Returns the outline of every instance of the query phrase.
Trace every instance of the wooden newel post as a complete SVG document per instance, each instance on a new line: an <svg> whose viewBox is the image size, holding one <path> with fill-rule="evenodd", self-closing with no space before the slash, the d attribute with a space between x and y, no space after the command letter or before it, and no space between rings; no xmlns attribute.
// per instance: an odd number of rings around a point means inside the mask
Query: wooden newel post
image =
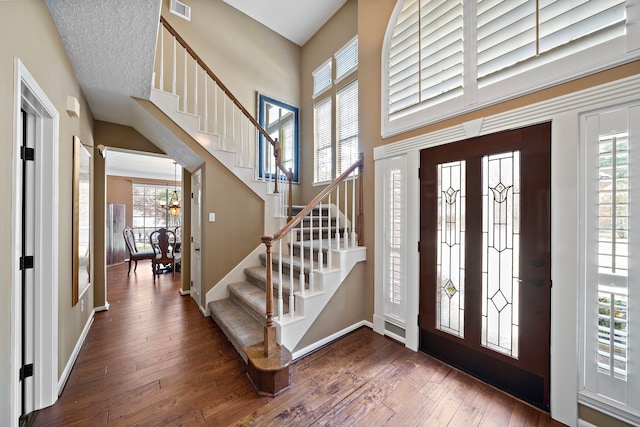
<svg viewBox="0 0 640 427"><path fill-rule="evenodd" d="M273 241L273 236L263 236L261 239L266 247L266 325L264 329L264 353L265 357L271 357L275 354L276 344L276 329L273 323L273 293L272 270L272 256L271 249Z"/></svg>
<svg viewBox="0 0 640 427"><path fill-rule="evenodd" d="M364 154L360 152L360 157L359 174L358 178L359 182L359 192L358 196L359 202L358 221L357 225L358 235L358 245L363 247L364 241L363 237L364 235L364 218L363 197L364 193L363 186L364 176L363 178L364 162Z"/></svg>

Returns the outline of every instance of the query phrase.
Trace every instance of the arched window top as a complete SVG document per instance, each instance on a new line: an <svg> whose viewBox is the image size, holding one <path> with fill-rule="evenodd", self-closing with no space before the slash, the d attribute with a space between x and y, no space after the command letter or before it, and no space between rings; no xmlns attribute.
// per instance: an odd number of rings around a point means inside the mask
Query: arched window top
<svg viewBox="0 0 640 427"><path fill-rule="evenodd" d="M389 136L572 79L640 58L640 0L601 0L597 1L529 0L516 1L488 0L467 1L457 0L398 0L387 27L382 54L382 137Z"/></svg>

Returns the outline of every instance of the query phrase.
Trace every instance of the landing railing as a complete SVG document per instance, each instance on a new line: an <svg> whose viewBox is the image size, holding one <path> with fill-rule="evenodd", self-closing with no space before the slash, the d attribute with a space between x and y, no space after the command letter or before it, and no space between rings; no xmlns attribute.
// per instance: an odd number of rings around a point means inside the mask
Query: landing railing
<svg viewBox="0 0 640 427"><path fill-rule="evenodd" d="M179 96L179 110L200 117L200 131L211 133L219 136L220 144L219 149L236 152L238 166L256 168L259 159L256 150L258 133L268 142L265 152L264 164L269 164L268 159L273 156L278 173L258 175L257 179L271 182L274 193L284 192L282 202L287 204L282 214L291 217L292 195L291 189L293 177L292 171L285 168L281 161L281 147L277 140L271 137L268 133L170 24L161 15L160 20L162 25L159 29L153 88ZM289 185L283 187L283 182Z"/></svg>
<svg viewBox="0 0 640 427"><path fill-rule="evenodd" d="M265 337L269 328L273 328L274 315L273 286L273 249L278 254L276 272L278 279L278 302L277 313L280 321L286 320L284 311L283 290L283 267L288 257L289 305L287 316L294 317L296 310L294 293L298 292L303 296L308 292L317 292L314 279L316 271L333 268L332 250L355 247L363 245L363 154L360 158L322 191L280 230L273 235L266 235L261 238L266 248L266 320ZM298 248L297 267L299 271L296 284L294 269L294 248ZM283 247L288 245L288 253L283 254ZM327 249L327 260L324 259L324 249ZM268 357L266 344L264 354Z"/></svg>

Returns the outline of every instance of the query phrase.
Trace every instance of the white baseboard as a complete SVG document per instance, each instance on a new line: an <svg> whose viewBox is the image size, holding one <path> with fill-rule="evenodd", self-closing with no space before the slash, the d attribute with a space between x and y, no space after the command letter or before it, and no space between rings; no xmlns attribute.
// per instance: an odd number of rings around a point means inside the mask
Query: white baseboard
<svg viewBox="0 0 640 427"><path fill-rule="evenodd" d="M94 312L108 311L110 306L110 305L107 301L104 306L95 307L94 310Z"/></svg>
<svg viewBox="0 0 640 427"><path fill-rule="evenodd" d="M578 427L597 427L597 426L581 419L578 419Z"/></svg>
<svg viewBox="0 0 640 427"><path fill-rule="evenodd" d="M181 288L180 290L179 288L179 294L182 296L189 296L191 294L191 290L186 290L186 291Z"/></svg>
<svg viewBox="0 0 640 427"><path fill-rule="evenodd" d="M91 313L79 338L70 357L60 378L58 382L58 394L59 396L62 392L81 349L85 341L87 335L93 322L96 309L93 309ZM108 310L108 303L107 308Z"/></svg>
<svg viewBox="0 0 640 427"><path fill-rule="evenodd" d="M327 344L363 326L366 326L373 329L373 325L371 322L363 320L337 332L304 348L292 354L293 360L296 360L305 356L310 353Z"/></svg>

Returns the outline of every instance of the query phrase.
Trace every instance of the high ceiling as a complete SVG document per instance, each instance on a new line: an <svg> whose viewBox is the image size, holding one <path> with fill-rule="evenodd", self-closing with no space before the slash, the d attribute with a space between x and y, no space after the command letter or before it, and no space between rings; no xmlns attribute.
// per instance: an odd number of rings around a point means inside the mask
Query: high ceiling
<svg viewBox="0 0 640 427"><path fill-rule="evenodd" d="M203 161L170 131L163 131L148 117L141 113L132 96L149 100L159 18L163 0L45 0L47 4L87 101L95 119L133 127L153 142L186 169L191 171ZM222 0L297 44L302 45L347 1L345 0ZM190 0L182 0L188 6ZM132 162L132 168L139 166Z"/></svg>
<svg viewBox="0 0 640 427"><path fill-rule="evenodd" d="M246 0L224 0L225 2L268 27L279 34L302 47L347 1L345 0L272 0L268 1ZM189 0L183 0L187 5Z"/></svg>

